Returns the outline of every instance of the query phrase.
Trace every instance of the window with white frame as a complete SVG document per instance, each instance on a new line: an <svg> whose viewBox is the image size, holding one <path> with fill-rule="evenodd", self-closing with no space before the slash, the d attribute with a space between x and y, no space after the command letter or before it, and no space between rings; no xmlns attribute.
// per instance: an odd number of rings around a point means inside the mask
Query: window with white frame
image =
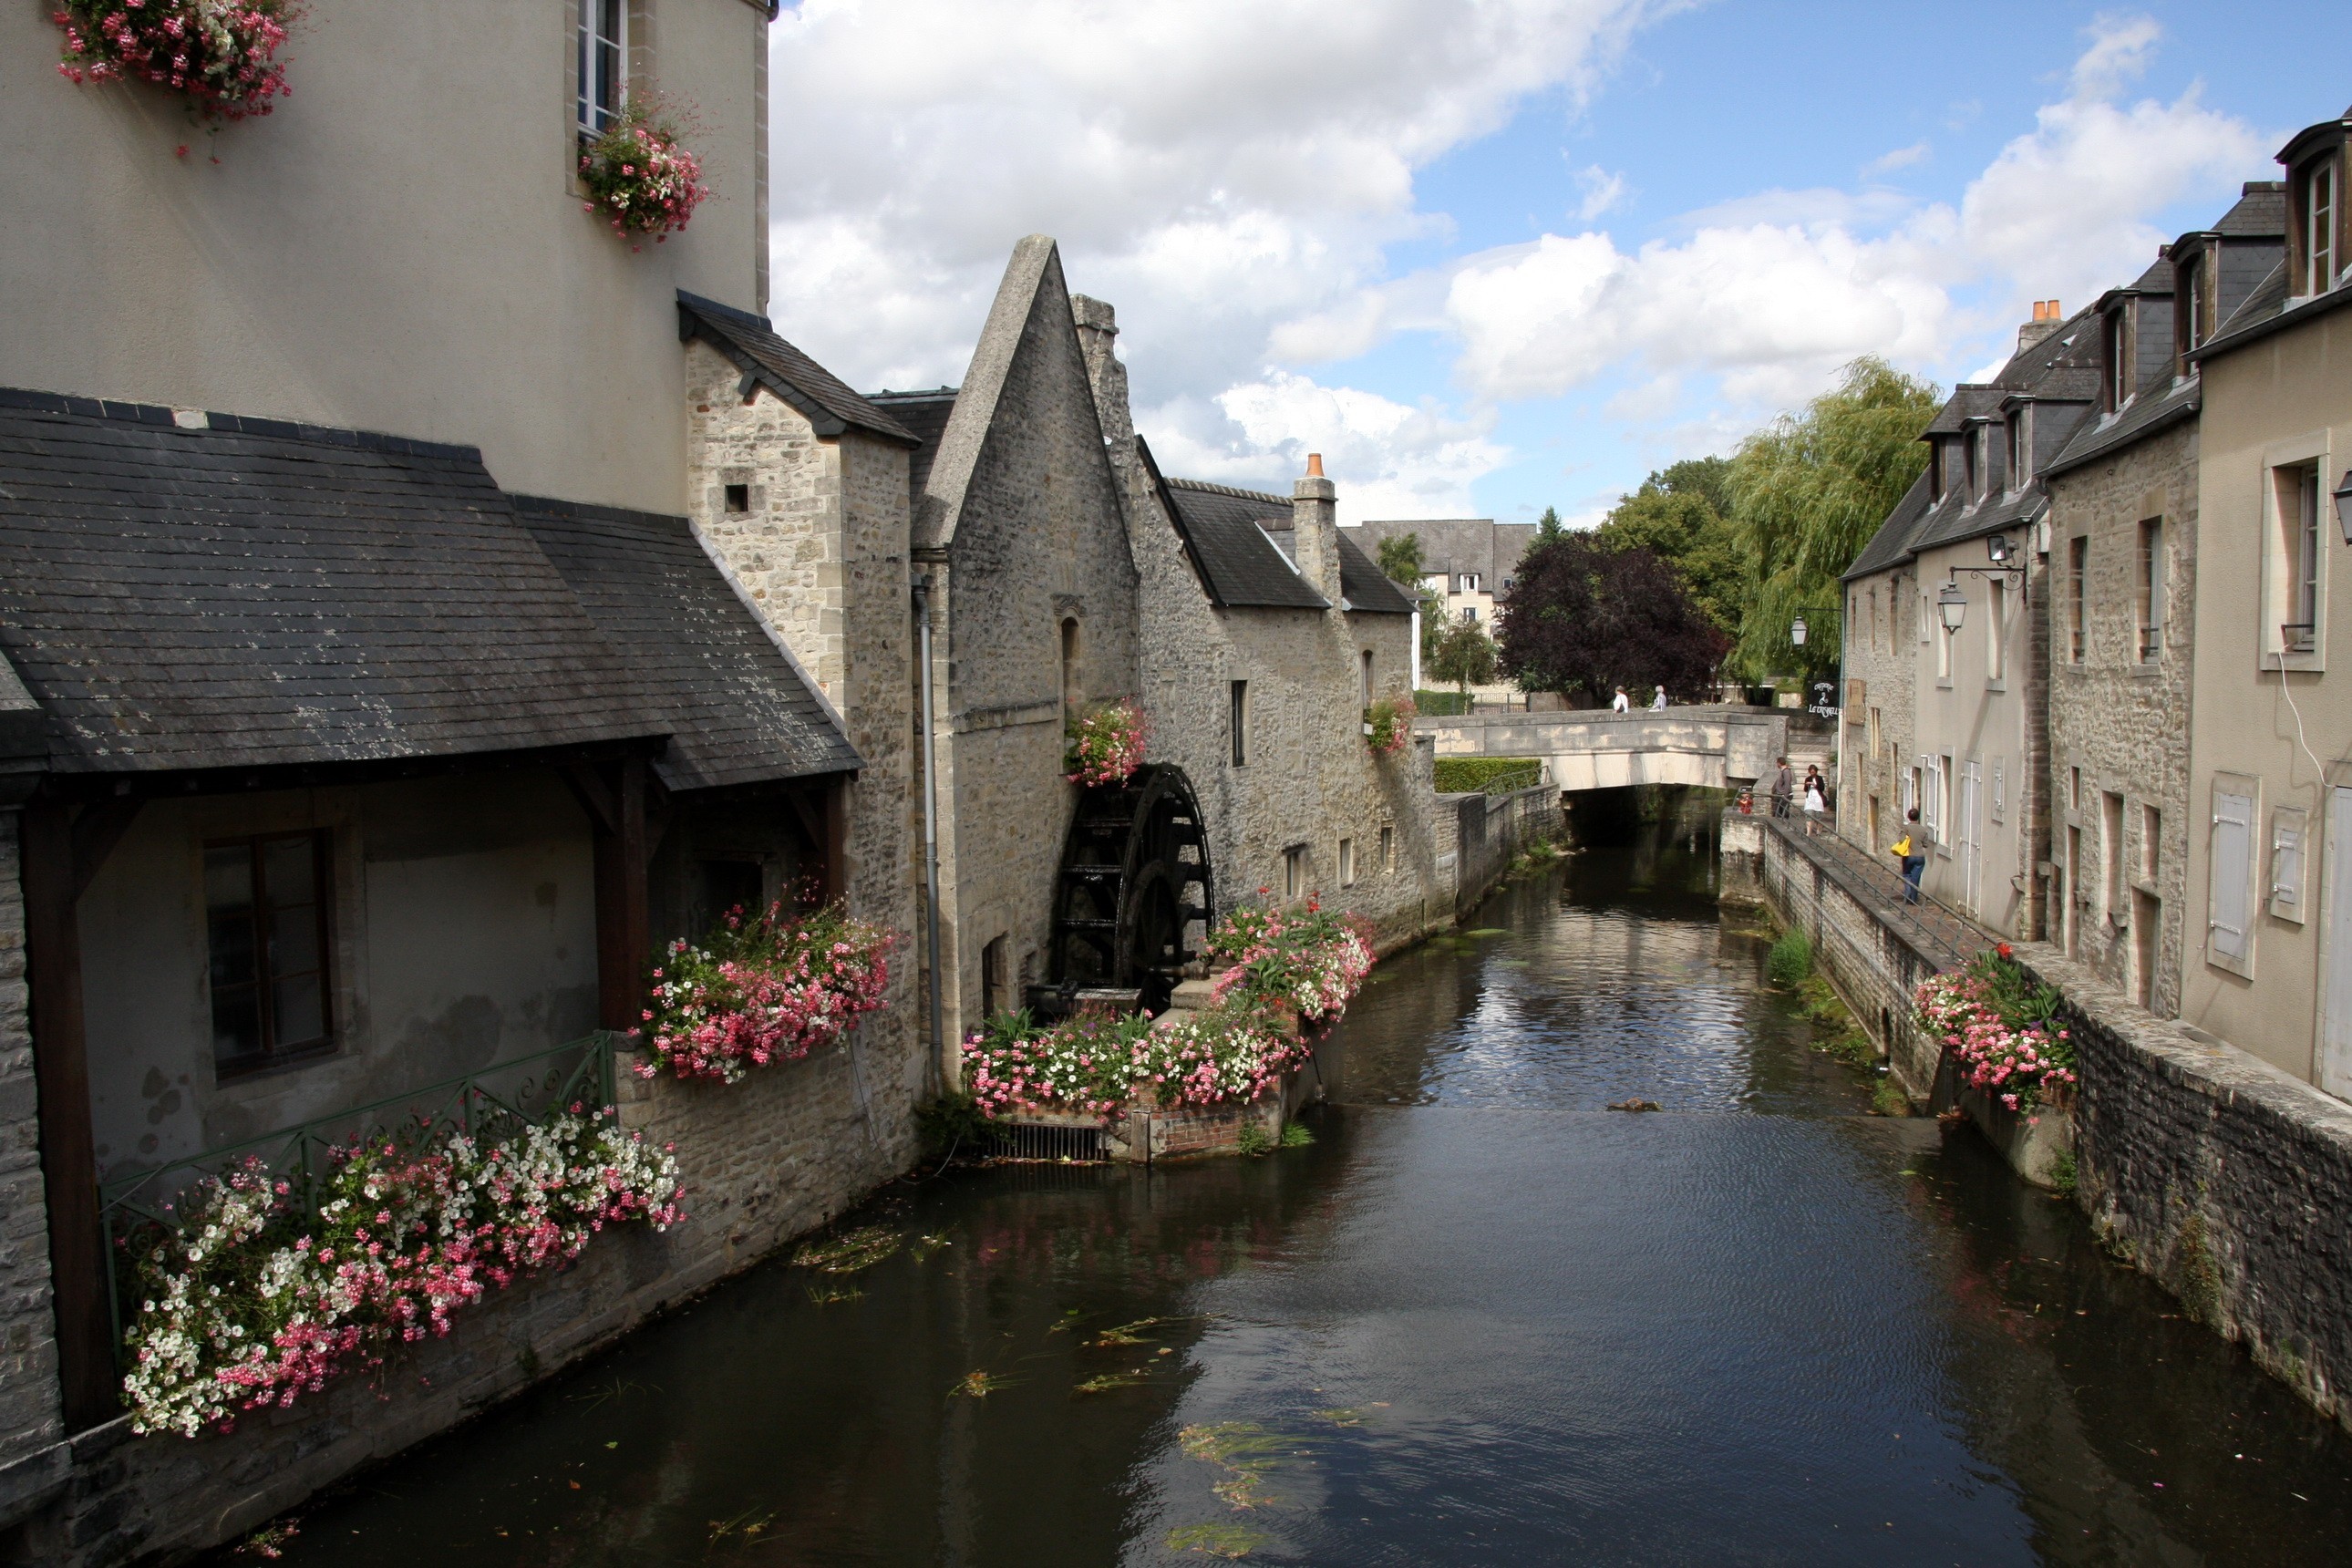
<svg viewBox="0 0 2352 1568"><path fill-rule="evenodd" d="M2332 148L2326 155L2308 167L2303 177L2303 210L2304 263L2300 294L2315 295L2331 288L2336 275L2336 234L2337 220L2336 153Z"/></svg>
<svg viewBox="0 0 2352 1568"><path fill-rule="evenodd" d="M589 139L602 133L623 110L626 94L628 0L579 0L575 35L576 61L576 122L581 136Z"/></svg>
<svg viewBox="0 0 2352 1568"><path fill-rule="evenodd" d="M2266 618L2264 646L2278 654L2308 655L2316 652L2323 558L2320 547L2320 466L2314 461L2280 466L2272 469L2273 503L2276 521L2268 598L2271 613Z"/></svg>
<svg viewBox="0 0 2352 1568"><path fill-rule="evenodd" d="M2136 581L2137 618L2137 658L2143 665L2158 662L2162 650L2165 602L2165 563L2162 521L2157 518L2140 523Z"/></svg>

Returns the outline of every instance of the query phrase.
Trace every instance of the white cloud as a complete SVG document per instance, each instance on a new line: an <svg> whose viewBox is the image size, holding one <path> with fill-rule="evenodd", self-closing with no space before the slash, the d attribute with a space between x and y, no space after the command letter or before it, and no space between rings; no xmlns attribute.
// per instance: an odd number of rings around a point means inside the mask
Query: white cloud
<svg viewBox="0 0 2352 1568"><path fill-rule="evenodd" d="M1895 149L1864 164L1861 171L1863 177L1871 178L1920 163L1928 157L1932 148L1927 142L1923 141L1905 147Z"/></svg>
<svg viewBox="0 0 2352 1568"><path fill-rule="evenodd" d="M1471 515L1473 484L1507 461L1510 452L1487 437L1492 416L1469 421L1449 416L1432 404L1415 407L1354 388L1323 386L1307 376L1275 370L1207 399L1181 399L1138 415L1163 470L1187 477L1288 494L1291 479L1305 471L1307 453L1319 453L1338 489L1339 520L1348 523L1369 518Z"/></svg>
<svg viewBox="0 0 2352 1568"><path fill-rule="evenodd" d="M2126 84L2143 76L2162 37L2162 28L2151 16L2102 12L2084 31L2092 42L2074 64L2069 76L2076 99L2105 100L2118 94Z"/></svg>
<svg viewBox="0 0 2352 1568"><path fill-rule="evenodd" d="M1577 212L1579 222L1590 223L1619 205L1628 192L1627 181L1622 174L1609 172L1591 164L1578 172L1575 176L1581 194Z"/></svg>

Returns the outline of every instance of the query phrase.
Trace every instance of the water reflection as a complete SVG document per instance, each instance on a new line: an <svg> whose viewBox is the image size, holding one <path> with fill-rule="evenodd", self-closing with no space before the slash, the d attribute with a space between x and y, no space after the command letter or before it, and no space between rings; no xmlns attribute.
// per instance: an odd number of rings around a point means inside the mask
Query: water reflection
<svg viewBox="0 0 2352 1568"><path fill-rule="evenodd" d="M1312 1149L1154 1171L1005 1169L894 1189L856 1219L896 1229L908 1245L853 1277L769 1265L571 1375L363 1479L311 1515L288 1559L355 1564L760 1563L1159 1564L1243 1551L1270 1563L2337 1563L2352 1525L2352 1445L2095 1247L2073 1211L2018 1184L1969 1131L1863 1116L1868 1086L1811 1048L1810 1029L1759 984L1763 942L1724 928L1706 896L1707 847L1669 824L1498 896L1472 930L1386 964L1324 1057L1331 1099ZM1602 1110L1629 1095L1660 1102L1656 1116Z"/></svg>

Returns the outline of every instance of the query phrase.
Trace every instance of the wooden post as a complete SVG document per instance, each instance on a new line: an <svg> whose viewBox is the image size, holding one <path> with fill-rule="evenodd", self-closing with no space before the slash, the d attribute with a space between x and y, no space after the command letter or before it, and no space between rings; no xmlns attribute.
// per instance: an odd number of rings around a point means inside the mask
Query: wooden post
<svg viewBox="0 0 2352 1568"><path fill-rule="evenodd" d="M582 787L581 797L590 803L594 853L600 1027L625 1031L639 1027L644 1004L642 973L650 953L650 927L647 878L646 765L643 757L632 756L619 763L617 778L599 794Z"/></svg>
<svg viewBox="0 0 2352 1568"><path fill-rule="evenodd" d="M99 1426L119 1413L113 1332L99 1206L88 1069L76 898L78 881L72 823L64 805L36 804L23 812L22 876L26 916L26 965L49 1242L49 1257L65 1426L70 1433Z"/></svg>

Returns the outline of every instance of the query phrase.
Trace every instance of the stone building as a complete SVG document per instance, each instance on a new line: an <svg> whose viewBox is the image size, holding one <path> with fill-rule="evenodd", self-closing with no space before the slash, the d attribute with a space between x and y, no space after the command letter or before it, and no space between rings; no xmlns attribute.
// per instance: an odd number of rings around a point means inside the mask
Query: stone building
<svg viewBox="0 0 2352 1568"><path fill-rule="evenodd" d="M2047 469L2053 574L2049 706L2052 821L2049 939L2143 1007L2168 1017L2179 1010L2191 805L2189 785L2191 670L2196 645L2195 584L2200 552L2198 494L2200 380L2194 353L2277 265L2283 242L2284 185L2259 181L2211 227L2181 235L2136 284L2104 294L2097 303L2101 352L2098 405Z"/></svg>
<svg viewBox="0 0 2352 1568"><path fill-rule="evenodd" d="M2194 662L2189 765L2182 1019L2337 1096L2352 1097L2352 700L2342 662L2352 654L2352 592L2337 595L2336 579L2352 570L2352 386L2343 369L2352 353L2352 233L2345 214L2352 112L2305 128L2283 148L2284 256L2210 338L2190 353L2200 385Z"/></svg>
<svg viewBox="0 0 2352 1568"><path fill-rule="evenodd" d="M1417 536L1423 545L1423 588L1442 598L1448 619L1469 619L1491 626L1518 563L1538 530L1535 524L1496 523L1492 519L1436 519L1433 520L1369 520L1347 529L1367 555L1376 559L1379 542L1406 535Z"/></svg>
<svg viewBox="0 0 2352 1568"><path fill-rule="evenodd" d="M2063 447L2095 395L2096 343L2092 311L2063 319L2051 301L2021 331L2019 350L1991 382L1958 385L1922 437L1930 448L1927 468L1844 575L1847 689L1840 744L1840 832L1882 855L1915 805L1935 845L1923 878L1927 891L2009 936L2038 936L2042 920L2042 868L2047 860L2045 624L2040 611L2047 550L2045 467Z"/></svg>

